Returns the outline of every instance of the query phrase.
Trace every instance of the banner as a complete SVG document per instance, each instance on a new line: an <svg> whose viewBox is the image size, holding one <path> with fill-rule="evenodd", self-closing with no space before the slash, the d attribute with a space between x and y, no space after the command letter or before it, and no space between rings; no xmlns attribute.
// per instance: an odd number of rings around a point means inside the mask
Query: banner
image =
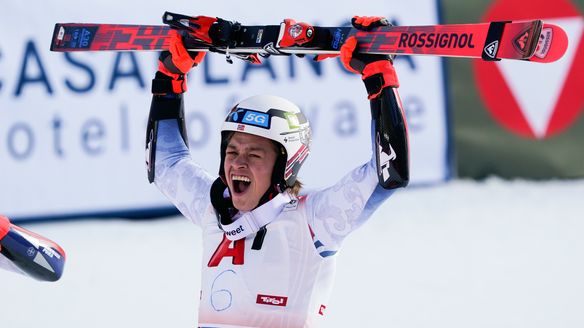
<svg viewBox="0 0 584 328"><path fill-rule="evenodd" d="M196 3L182 1L160 4L109 1L72 5L65 1L23 3L14 0L3 4L0 19L0 213L19 219L110 214L114 216L173 208L153 185L147 184L144 149L145 129L151 97L150 84L156 70L157 52L55 53L48 51L54 23L59 22L82 22L138 24L160 24L162 14L165 10L187 14L216 16L249 24L276 24L288 16L314 24L331 26L348 24L353 14L386 15L394 24L409 25L438 24L438 3L433 0L402 2L369 1L361 4L357 13L352 2L338 2L333 6L312 2L310 7L264 1L253 4L262 8L261 12L242 4ZM313 134L311 153L298 178L310 189L325 187L334 183L352 168L369 160L371 153L369 104L360 77L344 70L337 58L315 63L311 58L288 57L264 59L260 66L237 61L229 65L221 54L209 54L203 63L189 74L189 90L185 97L186 119L192 157L213 174L218 171L220 127L226 113L236 102L254 94L272 94L284 97L299 105L312 124ZM434 57L402 57L394 61L401 83L400 92L409 124L411 147L411 183L416 185L440 182L450 177L449 145L446 111L446 96L442 60Z"/></svg>

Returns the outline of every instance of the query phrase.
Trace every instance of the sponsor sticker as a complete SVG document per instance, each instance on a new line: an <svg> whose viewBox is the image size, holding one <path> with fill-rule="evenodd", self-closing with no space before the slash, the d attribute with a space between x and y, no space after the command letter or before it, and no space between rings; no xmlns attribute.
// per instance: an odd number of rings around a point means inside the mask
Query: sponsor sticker
<svg viewBox="0 0 584 328"><path fill-rule="evenodd" d="M298 117L293 113L289 113L287 112L284 114L288 123L290 129L297 129L300 127L300 123Z"/></svg>
<svg viewBox="0 0 584 328"><path fill-rule="evenodd" d="M289 203L284 206L283 212L285 212L295 210L297 209L299 203L297 199L292 199Z"/></svg>
<svg viewBox="0 0 584 328"><path fill-rule="evenodd" d="M540 58L545 58L550 48L553 36L553 29L551 28L543 28L541 33L540 36L536 50L534 55Z"/></svg>
<svg viewBox="0 0 584 328"><path fill-rule="evenodd" d="M485 54L489 57L494 59L497 53L498 49L498 41L496 40L487 45L484 49Z"/></svg>
<svg viewBox="0 0 584 328"><path fill-rule="evenodd" d="M321 304L319 310L319 315L320 315L324 316L324 312L326 308L327 307L323 304Z"/></svg>
<svg viewBox="0 0 584 328"><path fill-rule="evenodd" d="M258 32L257 36L256 37L256 43L260 43L262 39L263 33L263 29L259 29Z"/></svg>
<svg viewBox="0 0 584 328"><path fill-rule="evenodd" d="M268 114L254 111L248 110L244 115L242 120L241 123L267 128L269 127L269 121L270 117Z"/></svg>
<svg viewBox="0 0 584 328"><path fill-rule="evenodd" d="M524 31L515 37L513 44L518 51L523 54L527 54L528 50L527 43L530 37L530 32L531 31L528 30Z"/></svg>
<svg viewBox="0 0 584 328"><path fill-rule="evenodd" d="M261 304L275 306L280 306L285 307L287 303L287 297L285 296L278 296L268 295L258 294L257 297L256 302L257 304Z"/></svg>
<svg viewBox="0 0 584 328"><path fill-rule="evenodd" d="M57 39L59 40L63 40L65 33L65 28L61 26L58 33Z"/></svg>

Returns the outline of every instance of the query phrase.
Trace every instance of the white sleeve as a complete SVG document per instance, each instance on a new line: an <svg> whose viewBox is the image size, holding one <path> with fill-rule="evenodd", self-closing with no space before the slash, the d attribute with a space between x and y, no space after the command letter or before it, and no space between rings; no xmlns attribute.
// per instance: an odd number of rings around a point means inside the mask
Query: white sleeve
<svg viewBox="0 0 584 328"><path fill-rule="evenodd" d="M364 223L373 213L395 190L386 190L379 185L374 158L367 163L354 169L332 187L306 195L306 203L309 223L314 234L315 244L322 256L334 255L340 247L345 237Z"/></svg>
<svg viewBox="0 0 584 328"><path fill-rule="evenodd" d="M182 214L199 226L204 212L211 203L210 198L210 191L214 178L200 166L192 160L189 151L184 142L180 134L177 120L172 119L160 121L158 125L155 170L155 184L161 191L177 208Z"/></svg>

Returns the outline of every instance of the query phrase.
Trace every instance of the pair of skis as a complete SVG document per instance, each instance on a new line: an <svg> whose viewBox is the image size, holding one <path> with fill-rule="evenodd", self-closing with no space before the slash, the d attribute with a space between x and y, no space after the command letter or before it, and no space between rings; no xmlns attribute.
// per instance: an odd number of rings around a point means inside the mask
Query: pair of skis
<svg viewBox="0 0 584 328"><path fill-rule="evenodd" d="M126 51L163 50L167 49L173 33L179 33L184 36L185 44L189 50L218 52L226 55L229 62L231 54L245 60L256 54L265 57L272 55L311 54L339 54L341 46L348 37L355 36L358 41L358 52L377 54L417 55L481 58L488 61L496 61L502 59L522 60L543 63L553 62L561 58L567 49L568 41L567 35L561 27L538 20L494 22L488 23L420 26L385 26L363 31L350 27L329 27L313 26L287 19L279 25L258 25L250 26L228 21L220 21L221 40L220 44L214 44L195 38L191 32L197 28L196 20L189 16L166 12L163 16L163 22L167 25L125 25L101 24L56 23L50 51L64 52L79 51Z"/></svg>

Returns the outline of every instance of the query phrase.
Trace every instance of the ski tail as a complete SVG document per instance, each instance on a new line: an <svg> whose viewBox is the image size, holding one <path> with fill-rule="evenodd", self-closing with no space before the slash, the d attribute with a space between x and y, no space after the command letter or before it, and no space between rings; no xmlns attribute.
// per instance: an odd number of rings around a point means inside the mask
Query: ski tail
<svg viewBox="0 0 584 328"><path fill-rule="evenodd" d="M489 61L497 61L503 58L508 59L514 59L527 60L532 56L535 50L543 22L540 20L533 20L529 21L521 21L511 22L507 21L495 22L490 22L483 49L482 59Z"/></svg>
<svg viewBox="0 0 584 328"><path fill-rule="evenodd" d="M533 56L528 60L532 62L549 63L559 60L565 53L569 43L567 34L560 26L552 24L544 23L542 29L537 46Z"/></svg>

